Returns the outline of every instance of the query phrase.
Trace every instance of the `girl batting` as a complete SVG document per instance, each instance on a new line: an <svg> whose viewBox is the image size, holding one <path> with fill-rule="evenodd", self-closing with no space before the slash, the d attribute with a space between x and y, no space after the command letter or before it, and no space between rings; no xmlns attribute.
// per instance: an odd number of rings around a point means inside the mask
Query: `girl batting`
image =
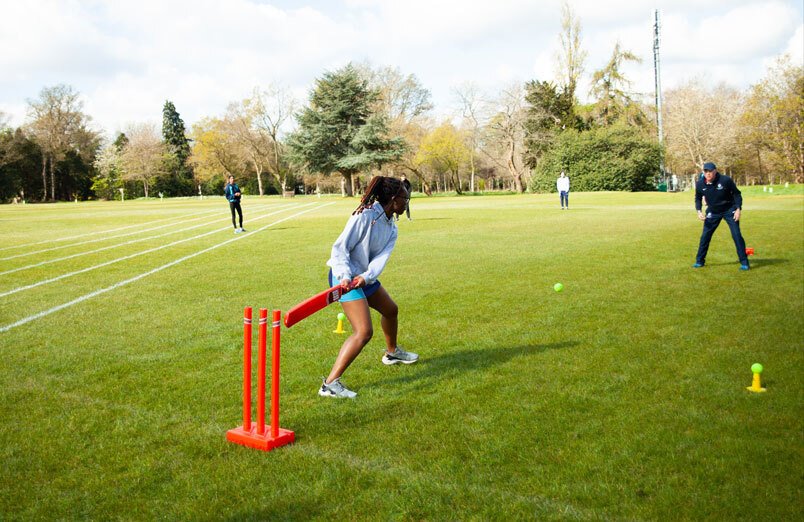
<svg viewBox="0 0 804 522"><path fill-rule="evenodd" d="M330 285L342 284L349 290L339 300L354 332L343 343L332 369L319 390L321 396L340 398L353 398L357 395L341 383L340 377L372 337L373 331L369 307L378 311L382 315L381 324L386 343L386 350L382 358L384 364L410 364L417 361L418 355L401 349L397 344L398 308L396 304L377 278L383 270L393 250L397 237L397 227L392 215L404 213L410 195L400 180L391 177L375 176L369 184L359 206L352 214L343 231L333 245L328 265Z"/></svg>

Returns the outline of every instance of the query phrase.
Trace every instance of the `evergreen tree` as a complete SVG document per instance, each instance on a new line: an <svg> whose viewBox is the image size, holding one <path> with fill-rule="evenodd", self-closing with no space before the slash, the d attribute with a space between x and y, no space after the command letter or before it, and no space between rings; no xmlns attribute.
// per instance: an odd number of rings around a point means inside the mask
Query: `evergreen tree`
<svg viewBox="0 0 804 522"><path fill-rule="evenodd" d="M527 104L525 125L525 151L524 156L525 164L532 168L536 167L541 157L549 150L559 133L567 129L581 130L583 126L581 120L574 112L575 107L572 94L567 90L559 90L552 82L542 81L529 81L525 87L526 91L525 100Z"/></svg>
<svg viewBox="0 0 804 522"><path fill-rule="evenodd" d="M157 180L154 186L155 190L169 196L188 196L193 194L193 180L192 169L188 161L191 153L189 142L186 136L186 131L184 123L172 102L167 100L163 108L163 118L162 133L166 148L165 167L165 175Z"/></svg>
<svg viewBox="0 0 804 522"><path fill-rule="evenodd" d="M388 127L385 116L373 112L380 93L371 89L353 65L349 65L333 73L327 73L318 81L310 96L310 104L297 117L299 128L287 141L293 160L310 171L327 175L338 171L346 181L347 195L354 194L353 176L363 170L380 167L385 163L400 157L404 150L404 141L400 138L387 139Z"/></svg>

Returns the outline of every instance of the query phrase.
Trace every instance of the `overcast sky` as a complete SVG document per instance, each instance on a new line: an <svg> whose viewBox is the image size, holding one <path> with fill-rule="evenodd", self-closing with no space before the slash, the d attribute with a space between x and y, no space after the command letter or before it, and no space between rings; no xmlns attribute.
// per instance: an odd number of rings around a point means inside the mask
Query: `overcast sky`
<svg viewBox="0 0 804 522"><path fill-rule="evenodd" d="M352 61L395 67L405 74L414 74L431 92L438 116L446 116L454 106L454 88L471 81L492 95L513 82L555 79L555 57L560 29L561 0L108 0L0 0L0 107L14 127L25 123L27 100L36 98L43 87L64 83L79 91L96 128L111 136L133 122L160 122L164 100L172 100L188 128L202 117L222 115L228 103L248 97L254 86L284 85L305 102L315 79ZM644 60L625 69L635 90L653 96L653 9L660 9L662 84L665 91L695 78L708 83L724 82L741 90L760 80L778 55L790 53L797 64L804 62L804 15L801 0L570 0L570 4L582 23L582 46L588 53L584 76L605 65L617 41ZM579 94L583 100L588 93L588 82L582 83Z"/></svg>

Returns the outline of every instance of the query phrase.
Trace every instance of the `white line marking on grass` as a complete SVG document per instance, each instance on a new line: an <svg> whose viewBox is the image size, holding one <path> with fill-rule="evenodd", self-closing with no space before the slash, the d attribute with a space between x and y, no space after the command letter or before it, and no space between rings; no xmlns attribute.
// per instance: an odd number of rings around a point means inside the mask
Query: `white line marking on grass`
<svg viewBox="0 0 804 522"><path fill-rule="evenodd" d="M3 258L0 258L0 261L4 261L51 251L61 249L112 239L129 236L152 231L176 225L203 219L203 216L201 216L181 221L176 221L155 227L102 238L97 238L66 245L57 246L40 250L19 254Z"/></svg>
<svg viewBox="0 0 804 522"><path fill-rule="evenodd" d="M153 236L131 240L113 245L108 246L93 250L82 252L59 258L48 260L33 264L0 272L1 276L29 269L82 256L120 247L144 241L156 239L170 235L188 231L212 224L225 218L220 218L203 223L186 228L177 230L173 230L169 232ZM292 205L286 204L277 208L283 210ZM256 211L262 210L262 207ZM253 220L259 218L250 218Z"/></svg>
<svg viewBox="0 0 804 522"><path fill-rule="evenodd" d="M72 300L68 302L19 320L14 323L0 327L0 333L6 332L12 329L87 300L97 296L124 286L187 260L225 245L252 235L273 226L303 214L334 204L335 203L327 203L316 207L301 211L263 226L257 229L253 232L238 236L173 261L144 273L120 282L105 288L100 289ZM301 206L300 208L314 204L314 203Z"/></svg>
<svg viewBox="0 0 804 522"><path fill-rule="evenodd" d="M19 292L37 287L100 268L122 261L164 249L165 248L197 239L226 230L231 230L231 227L227 226L218 229L156 247L132 254L68 273L27 285L9 290L0 294L0 297L5 297ZM288 209L282 209L251 219L251 221L255 221L281 212ZM297 208L303 208L316 203L309 203Z"/></svg>
<svg viewBox="0 0 804 522"><path fill-rule="evenodd" d="M73 236L47 240L31 243L4 247L0 247L0 251L39 245L44 244L70 240L88 236L110 233L119 231L139 226L148 225L164 221L175 219L175 217L170 217L126 226L109 230L90 232ZM211 211L206 211L193 214L187 214L190 215L202 215L211 213Z"/></svg>

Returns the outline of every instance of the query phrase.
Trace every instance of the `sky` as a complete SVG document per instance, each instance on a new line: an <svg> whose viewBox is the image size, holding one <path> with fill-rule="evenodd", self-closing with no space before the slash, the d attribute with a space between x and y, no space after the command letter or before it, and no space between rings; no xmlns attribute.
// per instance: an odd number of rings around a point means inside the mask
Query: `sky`
<svg viewBox="0 0 804 522"><path fill-rule="evenodd" d="M112 137L133 123L160 123L165 99L173 102L189 130L200 118L223 115L228 104L248 97L255 87L277 86L288 89L304 104L316 79L351 62L396 68L405 75L412 74L431 92L436 118L448 118L457 108L455 89L472 84L492 98L511 84L534 80L556 80L555 61L561 27L561 0L24 0L0 0L0 108L8 124L15 127L26 123L28 100L36 99L43 88L65 83L78 91L94 128ZM794 63L804 64L804 2L800 0L568 0L582 27L582 47L588 54L578 96L588 101L588 77L607 62L617 41L642 59L642 64L627 64L623 71L633 82L632 89L652 101L654 89L653 54L654 9L658 9L661 27L661 79L663 92L694 80L712 86L721 82L742 90L761 80L779 55L790 52Z"/></svg>

